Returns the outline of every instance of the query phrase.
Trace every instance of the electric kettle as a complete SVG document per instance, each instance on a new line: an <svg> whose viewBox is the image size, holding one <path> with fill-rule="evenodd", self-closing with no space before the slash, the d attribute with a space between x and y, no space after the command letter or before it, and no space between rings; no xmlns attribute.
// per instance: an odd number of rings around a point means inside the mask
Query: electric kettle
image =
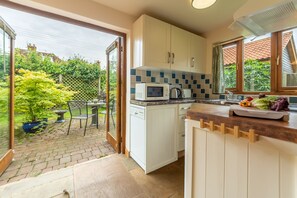
<svg viewBox="0 0 297 198"><path fill-rule="evenodd" d="M170 99L181 99L182 97L182 90L180 88L174 87L170 89Z"/></svg>

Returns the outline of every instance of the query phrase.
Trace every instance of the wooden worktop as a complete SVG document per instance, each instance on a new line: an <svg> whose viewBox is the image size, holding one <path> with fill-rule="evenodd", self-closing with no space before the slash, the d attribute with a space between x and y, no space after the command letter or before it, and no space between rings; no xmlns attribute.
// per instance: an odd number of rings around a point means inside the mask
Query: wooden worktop
<svg viewBox="0 0 297 198"><path fill-rule="evenodd" d="M254 129L256 134L269 137L292 142L297 143L297 113L290 113L289 118L289 122L285 122L280 120L270 120L255 118L251 118L235 116L229 116L229 106L224 106L208 104L201 104L197 103L192 105L191 109L187 113L187 118L190 119L199 121L201 119L208 121L212 121L217 124L225 123L227 127L239 126L240 129L248 131L250 129Z"/></svg>

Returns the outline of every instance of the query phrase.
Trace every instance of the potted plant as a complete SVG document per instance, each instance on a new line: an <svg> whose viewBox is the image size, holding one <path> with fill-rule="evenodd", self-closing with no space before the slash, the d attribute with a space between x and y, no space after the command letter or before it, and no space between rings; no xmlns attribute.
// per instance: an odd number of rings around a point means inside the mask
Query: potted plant
<svg viewBox="0 0 297 198"><path fill-rule="evenodd" d="M47 118L54 115L52 109L56 106L61 106L66 105L67 101L70 100L74 92L67 90L67 88L61 84L57 84L54 80L49 77L49 75L44 72L38 72L20 69L15 77L15 111L24 115L24 119L23 128L25 132L35 132L44 129L47 123Z"/></svg>

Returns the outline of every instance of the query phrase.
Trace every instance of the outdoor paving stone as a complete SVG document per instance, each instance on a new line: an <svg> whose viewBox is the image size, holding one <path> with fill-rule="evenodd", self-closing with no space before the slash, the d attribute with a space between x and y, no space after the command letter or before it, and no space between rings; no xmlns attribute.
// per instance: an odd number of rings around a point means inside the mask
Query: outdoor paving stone
<svg viewBox="0 0 297 198"><path fill-rule="evenodd" d="M92 154L91 152L86 152L82 154L83 159L84 158L87 158L93 155Z"/></svg>
<svg viewBox="0 0 297 198"><path fill-rule="evenodd" d="M78 163L76 162L78 161L73 161L66 163L66 166L64 167L72 166Z"/></svg>
<svg viewBox="0 0 297 198"><path fill-rule="evenodd" d="M29 173L33 168L32 166L26 166L28 167L23 167L18 170L17 174L20 175Z"/></svg>
<svg viewBox="0 0 297 198"><path fill-rule="evenodd" d="M53 170L53 167L48 167L50 168L43 169L42 172L43 173L49 172Z"/></svg>
<svg viewBox="0 0 297 198"><path fill-rule="evenodd" d="M82 159L82 155L80 154L76 154L71 156L71 161L76 161Z"/></svg>
<svg viewBox="0 0 297 198"><path fill-rule="evenodd" d="M71 157L69 156L65 157L64 157L60 159L60 164L64 164L67 163L71 161Z"/></svg>
<svg viewBox="0 0 297 198"><path fill-rule="evenodd" d="M26 174L22 174L24 175L19 175L11 178L10 177L9 182L13 182L18 181L26 177L28 175Z"/></svg>
<svg viewBox="0 0 297 198"><path fill-rule="evenodd" d="M57 159L57 160L48 161L47 166L47 168L52 167L60 164L59 163L60 160Z"/></svg>
<svg viewBox="0 0 297 198"><path fill-rule="evenodd" d="M82 159L77 161L79 162L77 163L80 163L88 161L88 159Z"/></svg>
<svg viewBox="0 0 297 198"><path fill-rule="evenodd" d="M63 168L67 167L66 166L66 163L62 163L64 164L61 164L57 166L51 167L54 169L52 170L57 170Z"/></svg>
<svg viewBox="0 0 297 198"><path fill-rule="evenodd" d="M0 180L0 186L8 183L9 180L7 179L5 180Z"/></svg>
<svg viewBox="0 0 297 198"><path fill-rule="evenodd" d="M6 171L1 175L1 179L3 180L8 179L15 176L17 174L18 170L19 169L15 169L15 170Z"/></svg>
<svg viewBox="0 0 297 198"><path fill-rule="evenodd" d="M46 168L47 164L47 162L41 162L43 163L36 164L34 165L34 169L35 169L39 170L40 168L40 170Z"/></svg>
<svg viewBox="0 0 297 198"><path fill-rule="evenodd" d="M55 159L59 159L63 157L63 155L58 155L53 158Z"/></svg>
<svg viewBox="0 0 297 198"><path fill-rule="evenodd" d="M101 151L99 150L94 150L91 152L93 156L100 154L101 154Z"/></svg>

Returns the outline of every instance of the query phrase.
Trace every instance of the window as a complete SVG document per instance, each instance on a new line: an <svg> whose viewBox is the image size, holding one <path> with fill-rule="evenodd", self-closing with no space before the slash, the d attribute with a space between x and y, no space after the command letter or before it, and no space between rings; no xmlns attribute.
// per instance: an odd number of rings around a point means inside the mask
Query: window
<svg viewBox="0 0 297 198"><path fill-rule="evenodd" d="M251 93L256 94L262 92L270 94L296 94L297 90L297 48L295 45L297 42L297 28L274 33L251 39L240 39L234 42L225 44L223 46L224 81L226 89L238 93Z"/></svg>

